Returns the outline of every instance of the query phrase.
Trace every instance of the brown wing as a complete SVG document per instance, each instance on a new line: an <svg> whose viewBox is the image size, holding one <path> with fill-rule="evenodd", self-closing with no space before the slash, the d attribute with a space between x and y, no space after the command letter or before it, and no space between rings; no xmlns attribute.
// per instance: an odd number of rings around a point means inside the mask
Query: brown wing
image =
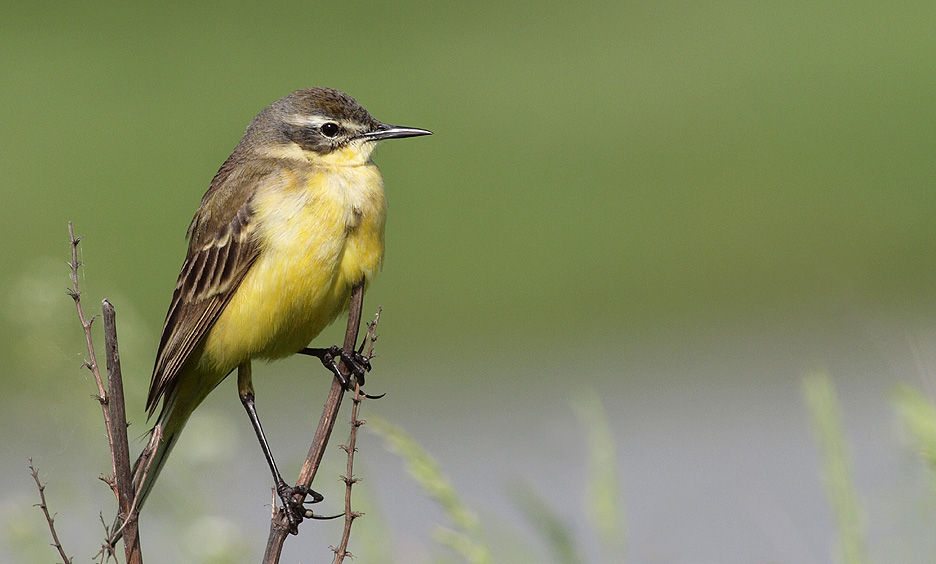
<svg viewBox="0 0 936 564"><path fill-rule="evenodd" d="M258 248L253 236L255 230L250 198L269 170L259 170L256 166L249 170L232 155L215 177L189 229L190 243L188 253L177 282L162 333L146 405L148 412L152 416L160 399L169 394L176 384L179 371L219 316L258 255Z"/></svg>

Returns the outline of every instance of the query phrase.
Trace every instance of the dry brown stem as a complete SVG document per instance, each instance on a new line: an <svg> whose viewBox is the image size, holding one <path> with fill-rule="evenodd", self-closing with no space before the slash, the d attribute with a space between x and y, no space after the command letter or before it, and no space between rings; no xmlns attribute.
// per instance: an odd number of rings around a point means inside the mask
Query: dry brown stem
<svg viewBox="0 0 936 564"><path fill-rule="evenodd" d="M31 457L29 460L29 469L38 489L40 497L40 502L38 505L43 512L48 524L53 541L52 546L56 548L60 556L63 560L65 564L71 564L72 560L66 554L59 540L54 525L54 516L50 514L46 501L44 493L45 486L40 482L37 469L34 467Z"/></svg>
<svg viewBox="0 0 936 564"><path fill-rule="evenodd" d="M71 247L72 260L69 264L71 272L72 287L68 292L74 301L80 322L82 326L89 355L89 360L84 364L93 374L98 391L97 399L101 405L106 427L110 451L114 452L114 440L109 412L107 407L108 399L96 358L91 331L92 324L95 318L86 318L81 304L78 280L81 263L78 258L78 247L82 237L75 237L72 224L68 222L68 229ZM116 468L112 465L112 475L116 473ZM117 494L115 486L113 493Z"/></svg>
<svg viewBox="0 0 936 564"><path fill-rule="evenodd" d="M112 425L109 435L114 437L112 448L112 462L115 469L114 479L118 495L119 515L123 522L120 528L123 532L126 560L128 564L142 564L142 558L137 524L138 514L135 501L127 433L127 424L116 328L116 312L108 300L102 302L109 395L108 408L110 417L107 425Z"/></svg>
<svg viewBox="0 0 936 564"><path fill-rule="evenodd" d="M137 522L137 515L130 462L126 415L116 329L116 313L109 301L104 300L102 304L104 323L104 337L108 383L105 389L94 348L91 329L94 318L86 319L80 299L78 246L81 238L74 235L73 225L69 221L68 228L73 260L69 264L71 272L72 284L69 294L74 301L84 333L90 359L85 364L93 374L98 391L97 398L101 405L111 454L112 476L103 479L111 488L117 498L120 515L124 521L120 528L124 536L127 564L142 564ZM112 546L106 543L99 554L103 558L114 551Z"/></svg>
<svg viewBox="0 0 936 564"><path fill-rule="evenodd" d="M359 409L364 397L358 382L355 386L350 421L350 434L348 444L341 447L347 454L346 474L342 478L346 486L344 517L345 521L341 540L337 548L333 548L335 555L334 564L341 564L346 557L354 557L347 549L353 521L363 514L352 510L352 485L360 480L353 475L354 454L356 450L356 440L359 427L365 424L365 421L358 418ZM380 316L381 310L379 307L374 322L368 324L368 330L364 339L368 344L368 350L365 356L369 359L373 358L373 352L374 344L377 338L376 331Z"/></svg>
<svg viewBox="0 0 936 564"><path fill-rule="evenodd" d="M333 381L308 454L297 481L297 488L309 488L321 463L325 448L332 432L345 390L336 376ZM288 519L282 510L275 510L270 529L267 545L262 562L266 564L275 564L279 562L285 540L289 533L289 524ZM355 350L360 325L363 302L364 287L363 280L353 286L350 302L348 322L343 347L347 351ZM342 360L339 364L340 371L350 381L352 375L351 368Z"/></svg>

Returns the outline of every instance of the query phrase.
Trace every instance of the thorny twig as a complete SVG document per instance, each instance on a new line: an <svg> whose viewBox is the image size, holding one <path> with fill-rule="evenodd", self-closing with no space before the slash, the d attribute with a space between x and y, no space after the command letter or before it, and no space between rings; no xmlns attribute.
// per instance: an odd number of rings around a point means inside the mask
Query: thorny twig
<svg viewBox="0 0 936 564"><path fill-rule="evenodd" d="M97 399L101 405L105 422L110 452L114 452L114 442L110 414L107 407L108 397L105 389L96 357L92 339L91 328L93 322L96 317L86 319L80 300L81 293L78 286L79 270L81 263L78 257L78 246L82 237L75 237L72 223L68 222L68 229L72 252L72 260L69 264L71 272L72 288L67 291L75 303L79 319L83 329L90 359L84 364L93 374L98 390ZM112 475L116 475L116 466L112 461ZM117 496L116 485L112 484L112 488Z"/></svg>
<svg viewBox="0 0 936 564"><path fill-rule="evenodd" d="M101 405L111 454L112 475L101 479L112 489L125 520L119 529L125 530L125 547L128 564L142 564L136 520L136 503L134 499L129 457L129 449L126 431L127 427L116 330L116 314L112 305L105 299L102 304L104 323L104 345L106 354L108 386L105 390L100 368L97 361L90 328L95 318L86 319L80 300L78 247L81 238L74 235L73 225L69 221L68 228L73 260L69 263L73 287L68 292L74 301L83 330L90 359L85 364L93 374L98 390L97 399ZM109 540L98 554L102 560L113 554L113 546Z"/></svg>
<svg viewBox="0 0 936 564"><path fill-rule="evenodd" d="M38 505L43 512L47 521L53 541L52 546L54 546L63 560L65 564L71 564L72 560L67 556L58 538L54 525L54 516L50 514L46 501L44 493L45 486L40 482L37 469L34 467L31 457L29 460L29 469L38 489L40 497L40 502Z"/></svg>
<svg viewBox="0 0 936 564"><path fill-rule="evenodd" d="M348 444L340 446L348 455L346 474L342 478L346 486L345 501L345 522L342 537L338 547L333 549L335 553L335 559L333 564L341 564L346 556L353 557L351 553L347 551L353 521L362 514L352 510L351 501L352 485L360 480L353 476L353 463L356 450L356 441L358 428L365 424L364 420L358 419L358 411L365 396L361 391L360 384L356 383L354 392L350 423L351 428ZM368 324L368 329L364 340L368 343L367 360L373 358L374 343L377 339L376 330L382 308L379 308L374 321Z"/></svg>

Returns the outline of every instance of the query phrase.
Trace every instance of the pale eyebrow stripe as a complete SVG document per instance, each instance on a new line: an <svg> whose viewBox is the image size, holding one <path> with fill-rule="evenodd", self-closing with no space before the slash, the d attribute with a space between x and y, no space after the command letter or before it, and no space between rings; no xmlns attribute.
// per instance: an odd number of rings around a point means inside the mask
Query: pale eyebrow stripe
<svg viewBox="0 0 936 564"><path fill-rule="evenodd" d="M293 114L284 118L284 121L289 124L299 126L319 126L330 121L335 121L322 116Z"/></svg>

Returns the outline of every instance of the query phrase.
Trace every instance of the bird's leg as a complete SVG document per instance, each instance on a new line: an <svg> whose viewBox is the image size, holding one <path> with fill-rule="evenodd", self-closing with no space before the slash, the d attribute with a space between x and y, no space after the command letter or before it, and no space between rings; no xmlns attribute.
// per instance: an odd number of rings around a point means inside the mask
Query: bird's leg
<svg viewBox="0 0 936 564"><path fill-rule="evenodd" d="M311 496L310 503L317 503L323 500L323 496L308 487L294 487L285 483L277 467L266 439L255 408L255 397L252 382L250 361L246 361L238 367L238 393L253 426L273 476L277 493L281 500L284 510L288 517L291 534L298 534L298 526L305 517L313 517L312 512L305 509L305 496Z"/></svg>
<svg viewBox="0 0 936 564"><path fill-rule="evenodd" d="M363 343L361 349L349 352L337 346L332 346L328 348L304 348L298 353L319 358L324 366L332 372L346 391L352 389L352 383L341 372L336 361L339 357L348 364L355 379L363 386L365 379L365 373L372 368L368 357L362 353Z"/></svg>

